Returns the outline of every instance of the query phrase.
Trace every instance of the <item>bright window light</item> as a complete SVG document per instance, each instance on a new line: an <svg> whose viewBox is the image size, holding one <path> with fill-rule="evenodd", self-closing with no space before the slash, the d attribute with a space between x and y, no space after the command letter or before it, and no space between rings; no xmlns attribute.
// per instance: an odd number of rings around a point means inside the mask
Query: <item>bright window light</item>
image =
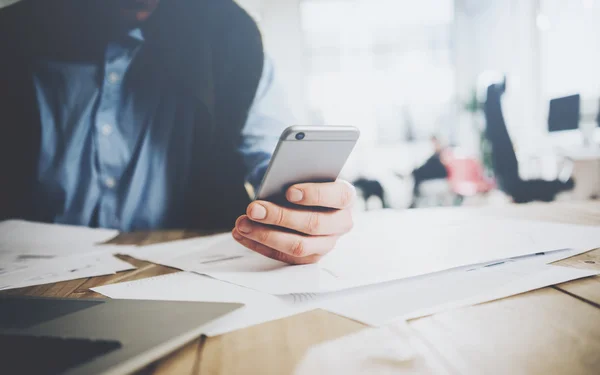
<svg viewBox="0 0 600 375"><path fill-rule="evenodd" d="M372 144L402 142L408 132L419 138L427 138L452 121L450 117L455 93L455 79L453 62L452 39L454 16L454 4L452 0L306 0L301 3L302 23L309 62L308 100L312 109L325 124L348 124L358 126L361 130L361 139Z"/></svg>

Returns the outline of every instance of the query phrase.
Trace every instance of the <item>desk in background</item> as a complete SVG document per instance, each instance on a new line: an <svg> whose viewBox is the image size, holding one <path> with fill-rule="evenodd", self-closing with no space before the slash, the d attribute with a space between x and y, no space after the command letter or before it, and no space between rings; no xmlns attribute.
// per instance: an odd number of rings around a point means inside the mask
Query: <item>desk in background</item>
<svg viewBox="0 0 600 375"><path fill-rule="evenodd" d="M600 146L583 148L584 147L573 148L573 147L561 149L560 152L573 163L573 167L572 176L575 181L575 187L572 193L573 198L579 200L583 200L600 197Z"/></svg>
<svg viewBox="0 0 600 375"><path fill-rule="evenodd" d="M420 343L419 355L421 359L402 369L408 373L431 373L430 368L445 368L448 373L473 374L506 374L510 373L547 374L597 374L600 367L600 277L594 277L547 288L501 300L439 314L409 322L413 339ZM198 339L143 371L148 374L290 374L311 345L365 329L365 325L319 310L245 329L218 337ZM462 213L542 220L577 224L600 225L600 202L563 202L559 203L482 208L458 208ZM32 287L2 293L39 296L80 298L103 297L87 290L92 287L177 272L176 270L133 259L125 258L136 265L138 269L120 274ZM125 244L149 244L197 236L199 233L173 231L121 235L114 241ZM600 268L600 249L559 263L564 266Z"/></svg>
<svg viewBox="0 0 600 375"><path fill-rule="evenodd" d="M568 198L576 200L586 200L600 197L600 129L594 129L594 144L587 146L583 145L582 134L578 131L552 133L541 139L537 143L518 152L520 172L521 177L525 179L535 179L539 178L550 180L558 178L564 167L571 166L571 173L576 185L573 191L568 194Z"/></svg>

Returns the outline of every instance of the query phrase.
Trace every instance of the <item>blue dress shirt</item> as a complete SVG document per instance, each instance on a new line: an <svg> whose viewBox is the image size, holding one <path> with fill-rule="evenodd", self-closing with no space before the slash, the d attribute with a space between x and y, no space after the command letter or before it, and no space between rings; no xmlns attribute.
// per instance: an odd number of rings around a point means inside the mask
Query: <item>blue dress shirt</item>
<svg viewBox="0 0 600 375"><path fill-rule="evenodd" d="M128 88L128 79L137 53L144 43L142 31L137 29L106 45L103 63L94 64L47 61L40 61L33 76L41 118L41 148L35 194L36 216L59 223L120 229L124 231L174 227L172 204L182 193L189 174L195 104L192 98L176 91L166 92L158 88L134 92ZM242 142L239 150L243 157L248 171L247 181L256 187L262 178L281 131L293 121L274 80L273 68L267 58L255 99L242 133Z"/></svg>

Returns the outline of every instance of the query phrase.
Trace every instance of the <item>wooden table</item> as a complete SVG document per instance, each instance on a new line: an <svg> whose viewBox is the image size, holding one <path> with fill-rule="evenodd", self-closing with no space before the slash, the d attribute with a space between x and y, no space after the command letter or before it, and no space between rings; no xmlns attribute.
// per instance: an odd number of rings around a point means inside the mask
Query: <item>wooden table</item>
<svg viewBox="0 0 600 375"><path fill-rule="evenodd" d="M594 277L550 287L501 300L447 312L409 322L410 333L418 343L419 358L403 369L408 373L439 373L440 368L451 374L600 374L600 277ZM218 337L198 339L143 371L153 374L290 374L310 346L364 329L365 325L319 310L311 312L245 329ZM533 219L579 224L600 225L600 202L536 204L487 208L460 208L462 213ZM92 287L177 272L173 269L123 257L139 268L132 271L112 275L12 290L10 294L76 298L103 297L88 290ZM121 235L114 241L125 244L148 244L196 236L197 233L173 232L156 232ZM566 266L590 268L600 267L600 249L560 262Z"/></svg>

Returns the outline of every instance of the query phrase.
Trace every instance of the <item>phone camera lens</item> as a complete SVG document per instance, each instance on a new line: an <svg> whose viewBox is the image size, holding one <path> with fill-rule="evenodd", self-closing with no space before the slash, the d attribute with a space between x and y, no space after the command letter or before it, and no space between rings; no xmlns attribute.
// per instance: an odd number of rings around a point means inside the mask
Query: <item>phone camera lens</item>
<svg viewBox="0 0 600 375"><path fill-rule="evenodd" d="M298 140L303 140L305 137L305 133L301 132L299 133L297 133L295 137Z"/></svg>

